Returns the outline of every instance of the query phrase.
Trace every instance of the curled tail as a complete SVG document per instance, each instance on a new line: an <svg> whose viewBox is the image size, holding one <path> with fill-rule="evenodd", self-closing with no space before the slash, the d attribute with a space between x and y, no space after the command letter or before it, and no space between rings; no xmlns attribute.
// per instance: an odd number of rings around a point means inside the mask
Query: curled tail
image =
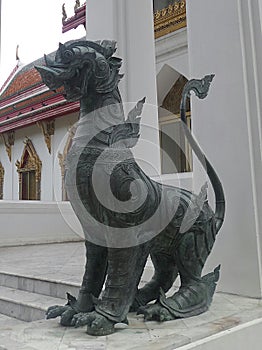
<svg viewBox="0 0 262 350"><path fill-rule="evenodd" d="M223 224L225 213L225 200L223 188L217 174L211 164L208 160L195 140L187 126L186 119L186 101L189 96L191 91L194 91L197 97L201 99L205 98L207 96L210 84L214 77L214 75L208 75L201 79L193 79L187 82L183 90L181 103L180 110L180 116L182 121L182 125L187 139L192 148L203 167L207 170L207 174L214 189L216 206L215 210L216 226L216 232L218 232Z"/></svg>

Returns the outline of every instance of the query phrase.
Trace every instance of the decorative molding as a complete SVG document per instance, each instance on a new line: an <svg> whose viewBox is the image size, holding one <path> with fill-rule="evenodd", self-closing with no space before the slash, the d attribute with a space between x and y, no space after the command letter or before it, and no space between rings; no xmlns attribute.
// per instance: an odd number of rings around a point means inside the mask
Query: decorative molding
<svg viewBox="0 0 262 350"><path fill-rule="evenodd" d="M1 162L0 163L0 200L4 199L3 198L3 190L4 180L4 176L5 172Z"/></svg>
<svg viewBox="0 0 262 350"><path fill-rule="evenodd" d="M41 128L44 138L46 144L49 152L51 155L51 136L54 135L55 129L55 119L51 119L53 120L41 121L37 122L37 125Z"/></svg>
<svg viewBox="0 0 262 350"><path fill-rule="evenodd" d="M79 101L72 102L68 103L62 102L53 103L52 105L49 105L41 110L32 111L16 117L12 118L12 120L7 120L0 123L0 133L5 132L9 130L15 129L33 124L41 120L45 120L46 119L62 117L66 114L77 112L79 111Z"/></svg>
<svg viewBox="0 0 262 350"><path fill-rule="evenodd" d="M26 172L35 171L36 191L36 200L40 200L40 187L41 175L42 163L37 153L36 152L32 142L28 137L24 141L25 146L23 151L22 156L20 161L16 161L17 172L19 173L19 199L22 199L22 174Z"/></svg>
<svg viewBox="0 0 262 350"><path fill-rule="evenodd" d="M15 133L12 129L12 131L8 131L7 133L1 133L2 138L5 146L8 157L11 163L12 157L12 146L14 145L15 137Z"/></svg>
<svg viewBox="0 0 262 350"><path fill-rule="evenodd" d="M182 0L180 1L175 1L174 5L169 5L168 7L158 10L154 14L154 30L156 39L164 35L168 34L181 28L186 27L187 23L186 22L186 0Z"/></svg>

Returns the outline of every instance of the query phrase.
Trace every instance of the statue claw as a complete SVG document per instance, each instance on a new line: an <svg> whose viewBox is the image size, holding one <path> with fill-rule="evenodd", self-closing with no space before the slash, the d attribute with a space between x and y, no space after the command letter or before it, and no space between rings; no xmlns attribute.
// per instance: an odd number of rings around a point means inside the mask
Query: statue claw
<svg viewBox="0 0 262 350"><path fill-rule="evenodd" d="M84 326L88 324L87 321L88 323L88 313L77 313L79 314L75 314L71 322L71 325L75 327L76 328L78 328Z"/></svg>
<svg viewBox="0 0 262 350"><path fill-rule="evenodd" d="M49 307L46 312L46 318L49 319L55 318L62 315L67 309L67 306L55 305L50 307Z"/></svg>
<svg viewBox="0 0 262 350"><path fill-rule="evenodd" d="M87 314L86 313L87 329L87 334L95 336L103 336L108 335L114 333L114 328L115 322L109 320L104 316L99 314L95 311L92 312Z"/></svg>
<svg viewBox="0 0 262 350"><path fill-rule="evenodd" d="M70 307L67 310L62 313L61 317L60 324L64 326L69 327L71 326L72 319L76 313L76 311Z"/></svg>
<svg viewBox="0 0 262 350"><path fill-rule="evenodd" d="M155 321L162 322L172 320L174 319L167 309L166 309L159 304L160 303L156 303L154 304L148 305L144 307L139 308L138 312L140 312L137 314L143 314L144 316L144 320L147 321Z"/></svg>

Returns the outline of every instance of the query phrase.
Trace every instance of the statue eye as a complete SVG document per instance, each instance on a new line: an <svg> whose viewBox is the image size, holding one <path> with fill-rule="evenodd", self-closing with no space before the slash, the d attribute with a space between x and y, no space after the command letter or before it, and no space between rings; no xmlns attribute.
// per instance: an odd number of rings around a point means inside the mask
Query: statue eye
<svg viewBox="0 0 262 350"><path fill-rule="evenodd" d="M72 62L72 60L74 56L74 52L71 50L66 50L63 52L62 59L64 63L69 63L71 60Z"/></svg>

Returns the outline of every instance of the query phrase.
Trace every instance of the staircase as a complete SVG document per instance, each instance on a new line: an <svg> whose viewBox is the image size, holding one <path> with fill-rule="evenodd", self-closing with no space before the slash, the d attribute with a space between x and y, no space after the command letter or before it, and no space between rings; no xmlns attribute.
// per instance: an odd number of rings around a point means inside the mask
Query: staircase
<svg viewBox="0 0 262 350"><path fill-rule="evenodd" d="M45 313L48 307L54 305L64 305L66 302L66 291L75 296L78 295L79 286L72 283L67 283L32 277L7 273L5 272L0 272L0 313L20 320L29 322L39 320L45 318Z"/></svg>

